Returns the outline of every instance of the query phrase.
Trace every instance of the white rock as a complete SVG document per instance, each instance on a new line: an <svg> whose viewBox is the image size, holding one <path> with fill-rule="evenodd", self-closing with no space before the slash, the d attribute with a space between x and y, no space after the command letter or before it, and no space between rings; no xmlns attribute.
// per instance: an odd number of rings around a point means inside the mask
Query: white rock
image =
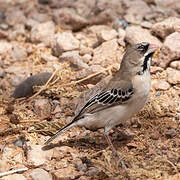
<svg viewBox="0 0 180 180"><path fill-rule="evenodd" d="M4 54L8 52L11 52L12 48L12 44L5 41L0 41L0 54Z"/></svg>
<svg viewBox="0 0 180 180"><path fill-rule="evenodd" d="M2 180L28 180L21 174L13 174L11 175L6 176L2 178L0 179Z"/></svg>
<svg viewBox="0 0 180 180"><path fill-rule="evenodd" d="M81 60L83 59L79 56L79 52L77 51L67 51L69 52L65 52L58 58L61 60L69 61L73 66L74 67L79 70L80 69L87 69L89 67L86 63Z"/></svg>
<svg viewBox="0 0 180 180"><path fill-rule="evenodd" d="M135 0L131 1L124 1L124 3L129 7L126 10L126 15L124 17L126 21L134 24L140 24L145 16L149 13L151 12L151 10L149 6L142 0Z"/></svg>
<svg viewBox="0 0 180 180"><path fill-rule="evenodd" d="M120 45L125 46L125 41L123 40L125 40L126 32L126 31L120 28L118 30L118 42Z"/></svg>
<svg viewBox="0 0 180 180"><path fill-rule="evenodd" d="M157 82L154 86L156 90L168 90L170 87L169 83L164 80L159 80L161 81L157 81Z"/></svg>
<svg viewBox="0 0 180 180"><path fill-rule="evenodd" d="M141 28L140 26L129 26L131 27L127 27L126 30L126 38L125 36L126 41L130 43L130 44L134 44L142 42L147 42L159 45L160 46L163 44L159 41L161 40L159 40L149 32L149 30Z"/></svg>
<svg viewBox="0 0 180 180"><path fill-rule="evenodd" d="M166 19L161 22L159 22L153 25L152 27L152 31L157 35L164 39L165 37L174 32L175 32L175 26L178 24L180 24L180 18L174 17L170 17Z"/></svg>
<svg viewBox="0 0 180 180"><path fill-rule="evenodd" d="M10 147L6 146L3 151L2 158L2 160L9 161L11 162L12 161L15 163L21 163L19 164L23 163L23 153L19 153L14 156L14 153L15 149Z"/></svg>
<svg viewBox="0 0 180 180"><path fill-rule="evenodd" d="M108 30L101 30L101 31L97 33L97 37L100 42L102 42L106 41L111 40L117 37L118 34L116 30L112 29Z"/></svg>
<svg viewBox="0 0 180 180"><path fill-rule="evenodd" d="M50 160L53 154L53 150L52 149L50 150L42 150L42 147L44 146L38 145L32 145L31 148L32 149L28 151L28 155L27 160L28 164L38 167L36 166L44 165L42 164L46 163L47 160Z"/></svg>
<svg viewBox="0 0 180 180"><path fill-rule="evenodd" d="M51 113L51 107L50 103L48 99L36 99L34 105L34 109L36 113L39 117L49 117Z"/></svg>
<svg viewBox="0 0 180 180"><path fill-rule="evenodd" d="M31 172L29 175L32 179L33 180L52 180L52 176L46 171L45 170L40 168L37 168L32 171Z"/></svg>
<svg viewBox="0 0 180 180"><path fill-rule="evenodd" d="M175 69L180 70L180 61L174 61L170 63L170 67L174 68Z"/></svg>
<svg viewBox="0 0 180 180"><path fill-rule="evenodd" d="M58 56L62 54L63 52L68 51L75 50L79 48L79 40L78 40L74 37L72 33L68 32L64 32L62 33L56 34L54 38L53 49L55 53L56 56Z"/></svg>
<svg viewBox="0 0 180 180"><path fill-rule="evenodd" d="M14 45L12 49L11 56L15 61L18 61L25 60L27 56L27 53L25 48L21 46Z"/></svg>
<svg viewBox="0 0 180 180"><path fill-rule="evenodd" d="M103 43L98 47L95 49L94 50L94 55L92 61L89 63L92 64L97 65L97 64L102 66L103 67L107 67L111 65L116 62L117 62L117 52L118 46L117 39L112 39L114 40L107 41Z"/></svg>
<svg viewBox="0 0 180 180"><path fill-rule="evenodd" d="M16 24L25 24L26 20L26 18L24 14L23 10L15 9L17 8L11 8L13 9L6 14L6 19L5 19L7 24L13 26Z"/></svg>
<svg viewBox="0 0 180 180"><path fill-rule="evenodd" d="M25 25L23 24L15 24L12 29L13 30L9 30L8 33L8 39L11 40L16 40L19 35L21 35L25 36L26 35L25 32Z"/></svg>
<svg viewBox="0 0 180 180"><path fill-rule="evenodd" d="M93 57L89 54L86 54L83 56L82 57L83 62L88 63L89 63L89 62L92 58Z"/></svg>
<svg viewBox="0 0 180 180"><path fill-rule="evenodd" d="M38 43L42 42L47 45L50 45L53 39L53 38L55 31L55 26L53 22L51 21L46 21L48 22L38 24L34 26L33 27L31 31L30 37L32 42L34 43Z"/></svg>
<svg viewBox="0 0 180 180"><path fill-rule="evenodd" d="M0 165L0 172L4 172L9 170L10 166L11 165L9 165L7 160L2 160L1 158Z"/></svg>

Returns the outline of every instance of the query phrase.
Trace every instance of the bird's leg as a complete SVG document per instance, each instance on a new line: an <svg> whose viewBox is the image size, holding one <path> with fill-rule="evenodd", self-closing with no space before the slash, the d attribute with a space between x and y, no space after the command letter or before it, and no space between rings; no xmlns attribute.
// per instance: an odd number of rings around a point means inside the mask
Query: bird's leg
<svg viewBox="0 0 180 180"><path fill-rule="evenodd" d="M117 167L118 166L118 162L120 162L123 168L126 168L126 166L124 162L118 153L113 145L111 140L108 134L106 133L105 132L105 137L107 141L107 142L110 147L112 151L113 155L114 158L116 163L117 163Z"/></svg>
<svg viewBox="0 0 180 180"><path fill-rule="evenodd" d="M107 142L110 147L112 151L114 156L117 156L117 152L111 141L111 140L108 134L105 134L105 139L106 137Z"/></svg>

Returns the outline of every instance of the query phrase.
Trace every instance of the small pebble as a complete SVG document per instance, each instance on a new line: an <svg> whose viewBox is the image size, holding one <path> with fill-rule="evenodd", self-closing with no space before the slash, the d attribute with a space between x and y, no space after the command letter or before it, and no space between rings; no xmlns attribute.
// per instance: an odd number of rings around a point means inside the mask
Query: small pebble
<svg viewBox="0 0 180 180"><path fill-rule="evenodd" d="M171 138L175 137L177 133L175 129L171 128L172 129L168 129L165 133L166 138Z"/></svg>

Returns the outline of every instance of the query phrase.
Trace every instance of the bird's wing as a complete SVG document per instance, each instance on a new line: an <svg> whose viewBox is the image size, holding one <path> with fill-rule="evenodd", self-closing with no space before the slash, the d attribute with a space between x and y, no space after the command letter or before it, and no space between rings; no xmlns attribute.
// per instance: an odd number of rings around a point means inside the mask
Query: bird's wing
<svg viewBox="0 0 180 180"><path fill-rule="evenodd" d="M110 80L106 87L96 92L93 96L89 96L89 99L85 101L84 105L76 112L76 115L72 122L74 122L79 119L83 117L83 115L89 113L93 114L94 113L102 110L116 105L119 104L127 103L130 100L134 93L134 90L131 81L123 80L122 79L115 83Z"/></svg>
<svg viewBox="0 0 180 180"><path fill-rule="evenodd" d="M110 81L112 79L112 75L111 75L107 76L107 77L103 79L99 82L93 87L89 89L80 95L78 99L77 100L75 111L75 117L78 113L79 115L79 113L86 103L88 101L89 101L90 98L95 96L97 94L101 92L104 86L108 86L107 85Z"/></svg>

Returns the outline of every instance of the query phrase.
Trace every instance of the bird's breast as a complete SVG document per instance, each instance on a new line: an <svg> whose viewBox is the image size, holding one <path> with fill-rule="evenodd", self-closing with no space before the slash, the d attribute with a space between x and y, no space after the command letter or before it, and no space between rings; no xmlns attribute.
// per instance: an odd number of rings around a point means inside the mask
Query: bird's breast
<svg viewBox="0 0 180 180"><path fill-rule="evenodd" d="M135 93L140 96L142 97L144 96L148 96L151 86L151 80L149 71L146 72L145 71L143 75L136 75L133 79L132 81L133 85L134 90L135 88Z"/></svg>

